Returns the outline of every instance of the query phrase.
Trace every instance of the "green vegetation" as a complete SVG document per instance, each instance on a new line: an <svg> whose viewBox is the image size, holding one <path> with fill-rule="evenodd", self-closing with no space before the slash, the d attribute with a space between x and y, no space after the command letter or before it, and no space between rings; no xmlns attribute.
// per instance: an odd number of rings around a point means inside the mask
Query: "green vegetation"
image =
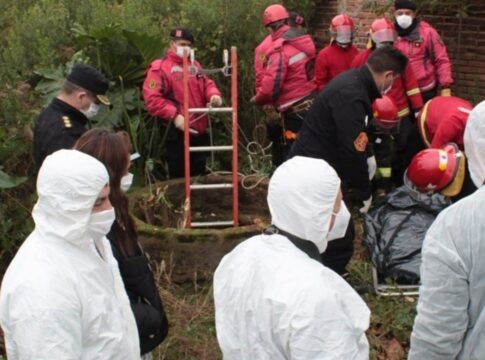
<svg viewBox="0 0 485 360"><path fill-rule="evenodd" d="M260 132L263 114L248 101L253 94L253 49L266 34L261 24L261 12L272 0L233 1L217 0L163 0L8 0L1 0L0 6L0 153L0 275L20 244L34 227L29 214L35 201L35 178L31 153L32 121L41 108L55 95L64 76L76 62L89 63L99 68L110 78L112 85L109 95L114 105L113 110L103 112L98 116L96 126L108 126L125 129L129 132L135 148L142 154L142 161L137 162L138 183L164 177L163 137L156 119L149 118L139 94L146 66L165 52L170 29L176 25L185 25L194 29L196 56L208 68L221 67L223 49L237 46L239 59L239 101L241 172L269 174L272 169L268 157L261 156L265 150L254 144L246 151L247 144L254 140L264 144L264 131ZM155 359L221 359L215 335L214 316L211 285L199 281L194 273L194 283L183 287L173 283L161 263L157 272L160 283L161 295L167 308L171 323L170 336L158 350ZM406 349L414 315L414 304L402 299L381 299L367 293L365 299L373 312L372 327L368 334L372 347L372 358L389 358L389 345L395 339ZM358 255L351 265L351 282L358 284L370 284L370 266L365 256ZM313 1L283 1L289 9L298 9L308 20L313 10ZM227 142L229 136L222 117L214 117L214 130L218 142ZM214 77L227 99L229 94L228 79L220 76ZM227 169L229 160L223 158L213 164L213 170Z"/></svg>

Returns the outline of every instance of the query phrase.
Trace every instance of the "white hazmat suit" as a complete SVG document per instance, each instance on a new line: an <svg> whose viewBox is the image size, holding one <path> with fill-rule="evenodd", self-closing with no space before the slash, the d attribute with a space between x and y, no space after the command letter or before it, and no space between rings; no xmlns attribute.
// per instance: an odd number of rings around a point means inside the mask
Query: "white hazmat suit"
<svg viewBox="0 0 485 360"><path fill-rule="evenodd" d="M87 359L139 359L140 355L136 325L120 275L116 261L113 257L110 246L105 237L97 246L104 255L104 259L97 253L93 239L87 234L93 206L100 192L109 181L108 173L102 163L90 156L74 150L60 150L46 158L38 174L37 187L39 198L32 212L36 228L25 241L9 266L3 280L0 292L0 322L5 334L8 360L47 359Z"/></svg>
<svg viewBox="0 0 485 360"><path fill-rule="evenodd" d="M337 274L295 246L287 237L280 234L267 235L263 234L248 239L223 258L215 273L214 286L217 337L225 359L231 360L334 359L368 359L368 344L365 333L369 325L369 309L355 291ZM295 157L280 165L271 179L268 192L268 201L273 225L288 233L314 243L321 253L326 249L327 237L335 201L340 188L340 181L335 171L324 160L301 157Z"/></svg>
<svg viewBox="0 0 485 360"><path fill-rule="evenodd" d="M485 189L482 185L485 180L485 101L473 108L469 117L465 131L464 139L465 151L472 180L479 190L444 210L438 217L428 231L423 244L422 252L421 281L417 314L411 337L411 347L408 359L424 359L428 360L459 359L476 360L485 358Z"/></svg>

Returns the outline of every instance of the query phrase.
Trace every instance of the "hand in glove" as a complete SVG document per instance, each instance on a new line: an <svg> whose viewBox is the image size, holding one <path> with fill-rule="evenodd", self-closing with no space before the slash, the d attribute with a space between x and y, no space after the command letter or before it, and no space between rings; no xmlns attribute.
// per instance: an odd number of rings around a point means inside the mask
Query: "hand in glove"
<svg viewBox="0 0 485 360"><path fill-rule="evenodd" d="M218 107L222 105L222 98L218 95L212 95L210 99L210 105L214 107Z"/></svg>
<svg viewBox="0 0 485 360"><path fill-rule="evenodd" d="M372 201L372 194L368 199L363 201L364 206L360 208L359 211L362 214L366 214L368 211L371 205Z"/></svg>
<svg viewBox="0 0 485 360"><path fill-rule="evenodd" d="M368 171L369 175L369 180L372 180L374 177L376 173L377 167L376 159L375 156L372 156L367 158Z"/></svg>
<svg viewBox="0 0 485 360"><path fill-rule="evenodd" d="M176 128L183 132L184 132L184 124L185 120L183 116L184 115L178 114L174 119L174 124ZM189 133L196 135L200 133L199 132L191 128L189 128Z"/></svg>
<svg viewBox="0 0 485 360"><path fill-rule="evenodd" d="M184 121L184 116L178 113L174 119L174 123L175 127L181 131L184 131L184 125L185 119Z"/></svg>
<svg viewBox="0 0 485 360"><path fill-rule="evenodd" d="M451 89L449 88L443 88L441 91L440 95L443 96L451 96Z"/></svg>

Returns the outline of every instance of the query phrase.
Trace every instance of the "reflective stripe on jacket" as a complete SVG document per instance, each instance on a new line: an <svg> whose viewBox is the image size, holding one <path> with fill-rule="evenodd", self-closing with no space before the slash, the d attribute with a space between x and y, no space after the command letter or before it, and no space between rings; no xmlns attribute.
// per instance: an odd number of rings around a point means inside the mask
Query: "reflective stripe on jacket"
<svg viewBox="0 0 485 360"><path fill-rule="evenodd" d="M394 80L392 87L387 94L392 99L398 110L398 117L401 118L409 116L411 111L416 112L422 108L423 104L421 94L414 72L409 64L406 67L404 74ZM373 49L367 49L356 56L352 63L352 68L361 67L372 53Z"/></svg>
<svg viewBox="0 0 485 360"><path fill-rule="evenodd" d="M472 104L465 100L454 96L438 96L428 101L418 116L417 126L422 139L426 146L433 148L441 148L448 143L453 142L457 144L462 151L464 147L463 139L465 127L470 113L473 107Z"/></svg>
<svg viewBox="0 0 485 360"><path fill-rule="evenodd" d="M420 20L418 25L407 37L398 37L395 46L407 56L418 82L421 92L426 92L432 90L438 85L444 88L450 87L453 82L451 70L451 64L447 52L446 47L433 27L424 21Z"/></svg>
<svg viewBox="0 0 485 360"><path fill-rule="evenodd" d="M313 92L315 88L313 77L313 68L315 56L315 47L310 36L296 29L291 29L288 25L283 25L272 37L273 41L270 54L263 75L260 88L257 89L255 100L258 105L271 104L280 112L284 111L293 103L303 98ZM280 106L285 103L284 107Z"/></svg>

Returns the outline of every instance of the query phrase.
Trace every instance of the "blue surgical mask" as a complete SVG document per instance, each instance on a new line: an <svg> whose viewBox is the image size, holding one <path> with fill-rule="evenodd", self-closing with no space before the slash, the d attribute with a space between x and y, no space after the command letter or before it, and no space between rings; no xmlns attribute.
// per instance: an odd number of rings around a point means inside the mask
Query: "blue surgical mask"
<svg viewBox="0 0 485 360"><path fill-rule="evenodd" d="M92 119L93 118L98 114L100 107L97 103L96 105L93 101L93 103L91 103L88 109L89 110L81 110L81 111L88 119Z"/></svg>

